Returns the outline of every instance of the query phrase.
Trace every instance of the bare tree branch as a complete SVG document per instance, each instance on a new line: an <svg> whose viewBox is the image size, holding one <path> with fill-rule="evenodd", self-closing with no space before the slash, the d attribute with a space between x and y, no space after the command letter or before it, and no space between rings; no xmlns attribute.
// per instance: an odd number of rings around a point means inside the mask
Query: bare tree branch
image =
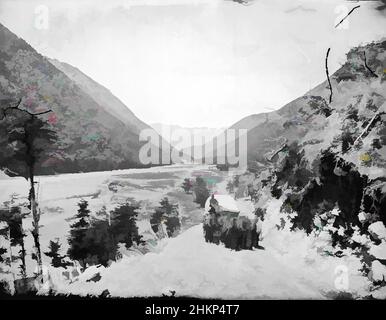
<svg viewBox="0 0 386 320"><path fill-rule="evenodd" d="M11 106L6 108L2 110L3 116L4 117L6 117L6 112L9 110L16 109L22 112L24 112L28 114L33 117L33 116L37 116L45 114L52 112L51 108L45 111L36 113L32 113L25 109L20 109L19 107L21 103L22 99L19 99L15 106Z"/></svg>
<svg viewBox="0 0 386 320"><path fill-rule="evenodd" d="M329 100L329 104L331 104L332 100L333 93L332 88L332 87L329 75L328 64L328 59L330 51L330 48L328 48L325 61L325 66L327 78L329 84L330 94Z"/></svg>
<svg viewBox="0 0 386 320"><path fill-rule="evenodd" d="M347 15L335 26L335 28L339 26L352 12L356 9L360 7L360 5L357 6L351 9Z"/></svg>
<svg viewBox="0 0 386 320"><path fill-rule="evenodd" d="M371 119L367 126L365 128L362 132L356 139L353 144L354 147L360 140L362 140L363 136L367 135L367 134L371 129L371 127L377 118L380 114L378 111Z"/></svg>
<svg viewBox="0 0 386 320"><path fill-rule="evenodd" d="M52 112L52 110L50 109L42 112L36 113L32 113L24 109L17 109L19 110L27 113L32 116L37 116L45 114Z"/></svg>
<svg viewBox="0 0 386 320"><path fill-rule="evenodd" d="M13 107L15 108L19 108L20 105L22 101L22 98L20 98L17 102L15 106Z"/></svg>
<svg viewBox="0 0 386 320"><path fill-rule="evenodd" d="M3 117L7 116L6 115L6 111L10 109L18 109L19 105L20 106L22 99L19 99L16 104L15 106L11 106L3 109L1 110L3 114ZM4 101L8 101L11 99L2 99L3 101L6 100Z"/></svg>
<svg viewBox="0 0 386 320"><path fill-rule="evenodd" d="M366 53L367 52L363 51L364 56L364 60L365 66L370 73L377 78L378 78L378 75L372 70L370 68L367 64Z"/></svg>
<svg viewBox="0 0 386 320"><path fill-rule="evenodd" d="M12 171L12 170L8 168L5 168L3 169L6 174L9 173L14 174L12 175L18 176L18 173L14 171Z"/></svg>

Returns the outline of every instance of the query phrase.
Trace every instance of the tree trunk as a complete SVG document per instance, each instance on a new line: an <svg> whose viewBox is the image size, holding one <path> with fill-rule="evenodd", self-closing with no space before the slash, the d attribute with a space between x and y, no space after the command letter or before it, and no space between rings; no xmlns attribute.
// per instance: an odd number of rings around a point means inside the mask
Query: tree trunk
<svg viewBox="0 0 386 320"><path fill-rule="evenodd" d="M29 196L30 200L30 204L33 220L32 224L33 226L32 234L34 239L34 244L36 252L36 256L38 267L38 276L42 276L42 262L40 245L39 234L39 224L40 216L37 209L36 197L35 193L33 168L32 170L30 167L30 194Z"/></svg>
<svg viewBox="0 0 386 320"><path fill-rule="evenodd" d="M21 247L20 256L22 264L22 268L21 266L22 272L22 278L27 278L26 267L26 263L25 259L26 253L24 242L24 241L22 238Z"/></svg>
<svg viewBox="0 0 386 320"><path fill-rule="evenodd" d="M8 224L8 235L9 245L10 261L10 270L12 274L14 282L15 282L16 278L15 274L13 270L12 260L13 258L12 252L11 237L10 228Z"/></svg>

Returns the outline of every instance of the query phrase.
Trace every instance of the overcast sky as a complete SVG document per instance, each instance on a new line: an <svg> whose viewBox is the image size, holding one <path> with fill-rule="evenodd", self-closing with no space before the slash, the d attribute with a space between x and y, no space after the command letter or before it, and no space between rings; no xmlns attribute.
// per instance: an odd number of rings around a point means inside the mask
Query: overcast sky
<svg viewBox="0 0 386 320"><path fill-rule="evenodd" d="M42 54L72 64L109 89L129 107L139 118L148 123L158 122L192 127L196 126L221 127L228 126L248 115L277 109L305 92L325 79L324 60L327 48L331 46L330 71L337 69L351 46L380 39L385 36L386 20L382 14L374 9L375 4L371 2L361 3L361 7L350 16L348 28L338 29L333 28L340 17L358 3L334 0L294 0L255 0L251 5L245 6L231 1L219 0L121 0L114 1L72 0L0 0L0 22L28 42ZM37 20L41 15L39 4L48 7L48 29Z"/></svg>

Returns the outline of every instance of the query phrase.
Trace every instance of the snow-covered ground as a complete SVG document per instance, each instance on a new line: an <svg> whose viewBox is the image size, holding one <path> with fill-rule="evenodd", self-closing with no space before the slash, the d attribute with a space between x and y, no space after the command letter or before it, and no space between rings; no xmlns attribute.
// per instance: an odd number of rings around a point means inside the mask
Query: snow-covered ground
<svg viewBox="0 0 386 320"><path fill-rule="evenodd" d="M141 255L125 257L120 261L112 264L109 268L99 267L92 267L76 281L71 284L64 282L58 269L50 269L51 278L57 292L85 295L90 294L100 295L106 288L111 295L125 297L170 295L170 291L176 291L176 295L207 298L264 299L316 299L333 298L339 290L336 283L343 275L339 273L347 271L348 291L356 295L365 295L368 284L366 279L358 274L357 269L360 265L358 259L352 258L321 257L315 250L310 250L312 239L308 239L304 234L298 234L274 231L262 242L266 250L242 251L236 252L214 244L206 243L204 239L202 224L190 228L176 238L164 239L159 243L154 252ZM89 281L97 272L102 278L97 282Z"/></svg>
<svg viewBox="0 0 386 320"><path fill-rule="evenodd" d="M341 258L323 254L327 243L322 237L308 236L303 232L293 232L286 228L280 230L276 227L284 216L278 211L282 203L278 200L266 203L267 215L263 225L263 240L261 244L266 250L242 251L236 252L219 245L208 243L204 241L202 224L193 226L175 238L164 239L159 242L152 252L142 255L125 256L122 260L115 262L108 268L92 266L77 280L70 284L61 277L61 270L50 268L51 283L58 292L84 295L91 294L100 295L106 288L111 295L125 297L170 295L170 291L175 291L177 296L188 296L205 298L266 299L325 299L337 297L340 292L349 292L354 297L364 297L369 295L370 281L359 272L361 265L359 258L349 254ZM254 206L247 198L236 199L237 206L245 213ZM89 281L97 272L101 277L98 282ZM385 297L385 292L374 292L373 297ZM220 183L217 187L218 192L222 190L224 183Z"/></svg>
<svg viewBox="0 0 386 320"><path fill-rule="evenodd" d="M47 249L48 241L59 237L65 250L70 219L76 212L78 201L82 198L89 201L91 209L94 213L104 205L109 209L131 198L141 201L142 212L139 227L145 233L149 225L146 221L146 213L156 206L162 197L167 196L174 201L179 203L180 211L185 223L181 234L174 238L163 239L154 244L149 253L124 255L122 259L107 268L92 266L71 283L62 276L62 269L49 268L49 262L44 256L50 277L50 287L61 293L86 294L100 294L107 288L111 295L127 297L140 296L157 296L175 291L177 296L187 296L213 298L260 299L286 299L309 298L314 299L333 298L341 291L349 292L355 297L367 296L370 282L357 271L361 266L359 259L351 254L341 258L321 254L326 243L319 237L307 236L302 232L292 232L288 229L278 230L282 216L279 209L281 205L279 200L266 202L267 216L263 224L263 245L265 250L243 251L237 252L227 249L222 245L205 243L201 221L203 210L193 203L192 196L182 192L180 185L184 178L203 174L213 175L214 171L204 167L182 165L158 168L127 170L39 177L39 202L43 212L42 218L41 239L43 251ZM28 194L28 185L25 180L17 178L0 180L0 202L8 200L10 195L15 192L21 195ZM241 215L253 217L254 206L248 198L235 199ZM214 186L213 191L225 195L226 179ZM97 272L101 277L99 281L89 281ZM27 219L24 223L25 228L31 227L31 221ZM224 178L229 174L216 172ZM31 240L26 249L31 252ZM386 294L378 291L379 298ZM378 226L374 226L374 230L379 233Z"/></svg>

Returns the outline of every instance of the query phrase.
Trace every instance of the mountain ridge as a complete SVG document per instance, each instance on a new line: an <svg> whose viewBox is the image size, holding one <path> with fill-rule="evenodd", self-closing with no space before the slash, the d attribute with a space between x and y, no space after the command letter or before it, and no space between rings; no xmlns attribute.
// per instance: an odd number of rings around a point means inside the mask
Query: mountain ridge
<svg viewBox="0 0 386 320"><path fill-rule="evenodd" d="M62 62L56 59L47 58L54 66L65 74L81 88L85 92L89 95L108 112L134 129L137 134L144 129L150 128L150 126L146 124L135 116L135 115L121 100L111 93L109 89L98 83L79 69L65 62ZM109 107L104 107L107 103Z"/></svg>
<svg viewBox="0 0 386 320"><path fill-rule="evenodd" d="M131 117L133 113L127 108L120 104L120 109L126 112L126 116L114 116L105 103L103 108L97 101L101 102L101 98L92 96L83 90L77 83L56 67L45 57L39 53L25 41L14 34L0 23L0 96L13 100L22 99L21 108L34 112L51 109L52 113L42 116L48 126L58 134L58 140L51 158L37 163L37 174L46 174L97 171L141 167L145 166L139 161L139 149L145 144L139 141L139 131L144 127L149 127L135 117ZM104 88L102 95L108 90L87 76L95 88Z"/></svg>
<svg viewBox="0 0 386 320"><path fill-rule="evenodd" d="M315 112L328 113L331 111L327 101L330 93L327 79L302 95L294 99L275 111L250 115L241 119L228 128L233 129L246 129L248 145L247 150L248 166L251 170L262 163L269 164L270 153L271 154L282 147L283 143L290 143L303 137L308 131L313 129L315 123L309 122ZM332 105L334 105L334 95L339 95L340 86L339 82L355 79L360 75L349 75L347 64L354 63L357 69L367 77L371 76L370 72L365 66L363 58L363 53L357 55L354 61L350 62L353 50L370 50L377 45L381 46L386 42L382 39L378 41L352 49L347 53L348 61L340 68L330 75L333 89L333 100ZM377 71L380 78L385 77L385 74L382 69L382 63L378 62L376 69L373 64L374 57L369 53L367 63L370 67ZM216 138L210 143L214 144L215 154L217 151ZM234 143L234 141L228 141L228 143ZM220 148L226 148L223 144Z"/></svg>

